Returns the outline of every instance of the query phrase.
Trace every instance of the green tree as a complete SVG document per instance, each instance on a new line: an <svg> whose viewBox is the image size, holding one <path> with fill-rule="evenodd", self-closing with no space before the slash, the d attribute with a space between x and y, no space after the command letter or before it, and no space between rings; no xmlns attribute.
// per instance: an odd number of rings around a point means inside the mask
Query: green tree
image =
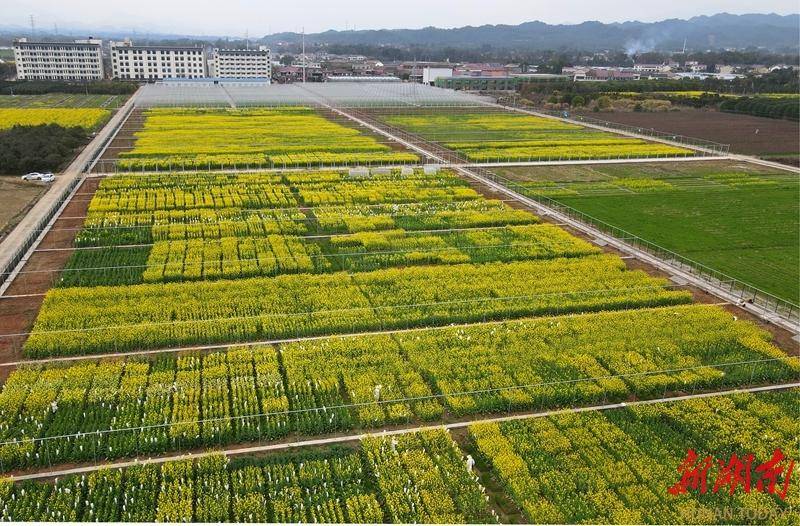
<svg viewBox="0 0 800 526"><path fill-rule="evenodd" d="M610 96L604 95L597 98L596 102L596 106L599 110L603 110L611 108L612 104Z"/></svg>

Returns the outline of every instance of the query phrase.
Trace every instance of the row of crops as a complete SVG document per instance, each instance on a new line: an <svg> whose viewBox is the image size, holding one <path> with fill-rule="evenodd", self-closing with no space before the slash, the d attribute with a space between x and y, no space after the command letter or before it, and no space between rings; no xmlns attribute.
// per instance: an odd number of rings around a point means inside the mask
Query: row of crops
<svg viewBox="0 0 800 526"><path fill-rule="evenodd" d="M800 392L795 390L778 393L719 397L601 412L589 412L510 422L479 424L470 427L470 439L497 478L528 520L535 523L687 524L716 524L735 523L788 525L797 523L800 491L788 460L775 465L773 492L768 491L770 474L756 468L761 464L770 462L776 449L789 459L798 459L798 438L800 431ZM678 496L667 490L682 479L681 467L689 449L694 449L701 460L707 455L719 460L695 478L697 486ZM728 464L733 455L743 458L750 454L754 456L748 465Z"/></svg>
<svg viewBox="0 0 800 526"><path fill-rule="evenodd" d="M270 174L265 177L251 174L234 174L202 181L206 174L194 174L184 179L178 175L158 176L148 183L139 179L151 180L149 176L129 176L104 180L89 204L90 220L112 214L191 210L196 209L284 209L301 206L367 205L427 202L453 202L479 199L480 195L465 182L450 172L439 174L427 174L419 170L391 170L384 173L371 173L365 177L345 171Z"/></svg>
<svg viewBox="0 0 800 526"><path fill-rule="evenodd" d="M779 465L772 494L755 481L770 474L755 471L756 463L770 459L776 449L790 459L798 456L796 437L800 429L800 394L797 390L755 395L746 394L502 422L470 425L467 438L459 446L445 430L363 438L357 447L340 447L264 457L227 458L222 455L118 469L101 469L86 475L62 477L54 482L0 482L0 519L16 521L159 522L493 523L501 519L494 510L497 491L505 492L524 519L536 523L620 523L705 524L747 523L794 524L800 495L796 485L781 486L793 475L788 465ZM680 470L687 448L722 459L744 451L753 454L755 464L747 466L750 492L743 491L744 480L726 477L724 462L702 473L708 484L678 495L667 490L680 480ZM481 473L491 475L501 486L490 493L479 483Z"/></svg>
<svg viewBox="0 0 800 526"><path fill-rule="evenodd" d="M397 151L360 131L327 119L312 109L301 107L237 109L151 109L146 111L144 127L135 134L135 144L132 150L121 153L116 167L121 170L165 170L188 169L299 167L326 165L402 164L418 162L418 156L407 151Z"/></svg>
<svg viewBox="0 0 800 526"><path fill-rule="evenodd" d="M800 359L787 357L767 341L766 335L752 326L735 322L727 312L712 306L684 306L554 317L389 334L334 337L270 346L243 347L207 354L165 355L156 359L133 358L81 363L75 366L26 366L11 373L0 397L0 464L9 467L136 456L195 447L280 438L295 431L307 435L388 425L440 420L444 414L463 416L625 400L632 396L651 398L675 391L722 388L745 384L788 381L800 374Z"/></svg>
<svg viewBox="0 0 800 526"><path fill-rule="evenodd" d="M388 124L399 127L441 144L464 155L468 160L476 162L510 162L529 161L666 157L686 157L696 155L693 150L597 131L549 118L513 113L489 112L471 113L460 112L456 113L435 113L420 115L388 115L381 118Z"/></svg>
<svg viewBox="0 0 800 526"><path fill-rule="evenodd" d="M375 437L364 439L357 449L341 448L265 458L228 459L222 455L212 455L197 459L136 466L123 470L101 470L85 475L62 478L53 483L31 482L15 485L8 481L0 481L0 519L15 521L153 522L368 523L488 523L497 521L489 508L483 489L467 468L464 455L445 431L430 431L423 433L400 435L395 438Z"/></svg>
<svg viewBox="0 0 800 526"><path fill-rule="evenodd" d="M54 124L64 127L81 127L87 130L92 130L97 128L110 117L112 111L99 108L6 108L0 107L0 130L11 128L15 126L34 126L50 124Z"/></svg>
<svg viewBox="0 0 800 526"><path fill-rule="evenodd" d="M77 246L57 288L49 292L24 351L34 357L127 351L191 344L224 343L493 320L512 317L688 303L689 295L641 272L629 272L618 256L598 255L599 249L551 225L540 224L535 216L498 201L488 201L452 174L390 171L354 179L346 172L314 172L252 175L132 176L105 178L89 206L87 225L77 236ZM262 208L241 208L242 200L215 201L215 196L236 194ZM280 194L280 204L295 203L293 207L270 207L270 198Z"/></svg>
<svg viewBox="0 0 800 526"><path fill-rule="evenodd" d="M90 212L75 241L77 247L86 247L143 244L161 241L169 241L249 236L263 236L271 234L335 234L397 229L410 231L489 227L532 224L538 221L530 212L512 209L500 201L483 199L472 199L465 201L446 201L352 205L337 205L314 207L313 214L307 209L261 209L215 208L164 210L137 212Z"/></svg>
<svg viewBox="0 0 800 526"><path fill-rule="evenodd" d="M21 366L10 373L0 394L0 471L35 471L47 466L136 458L244 444L423 425L519 411L547 410L797 379L800 363L771 343L768 334L715 305L691 305L692 293L648 274L509 203L487 199L453 173L406 169L302 171L255 173L127 174L104 178L88 206L87 216L59 285L49 290L22 350L27 358L81 357L74 361L49 361ZM413 522L495 522L491 495L480 489L469 453L504 486L493 491L531 521L536 517L519 498L526 485L500 477L502 463L462 432L460 449L445 431L363 440L358 448L229 462L221 456L64 478L55 483L0 484L0 507L5 518L51 520ZM367 161L396 153L372 138L302 108L260 110L151 110L129 161L147 163L193 159L196 168L205 156L356 155ZM130 356L95 356L130 351Z"/></svg>
<svg viewBox="0 0 800 526"><path fill-rule="evenodd" d="M192 238L187 240L157 241L149 246L92 248L75 252L62 276L58 286L84 286L227 279L295 273L318 273L340 271L363 271L407 265L475 263L574 257L599 253L597 248L550 225L536 224L457 231L415 231L395 230L306 238L292 235L266 234L259 236Z"/></svg>
<svg viewBox="0 0 800 526"><path fill-rule="evenodd" d="M53 288L48 292L32 331L23 348L27 356L37 357L165 348L182 345L252 341L482 321L527 316L633 308L686 303L692 299L688 292L671 289L665 279L651 277L642 271L628 271L619 256L595 255L586 257L439 266L414 266L353 273L303 274L225 280L116 286Z"/></svg>

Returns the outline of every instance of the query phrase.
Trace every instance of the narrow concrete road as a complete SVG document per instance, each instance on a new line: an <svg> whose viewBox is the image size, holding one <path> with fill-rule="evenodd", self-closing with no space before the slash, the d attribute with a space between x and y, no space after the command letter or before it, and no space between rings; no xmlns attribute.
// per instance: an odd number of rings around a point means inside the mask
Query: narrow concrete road
<svg viewBox="0 0 800 526"><path fill-rule="evenodd" d="M630 402L624 402L582 407L500 416L491 416L441 425L430 425L388 430L381 432L356 434L299 441L206 451L198 453L191 453L128 461L102 463L72 468L9 476L10 480L19 481L54 478L87 473L101 469L121 469L143 464L161 464L172 461L200 458L221 453L230 456L262 453L308 447L323 446L358 441L370 436L388 436L432 430L465 428L477 423L495 423L534 418L542 418L561 414L611 410L641 405L648 405L722 396L744 393L753 393L791 389L800 387L800 382L776 385L755 387L686 395Z"/></svg>

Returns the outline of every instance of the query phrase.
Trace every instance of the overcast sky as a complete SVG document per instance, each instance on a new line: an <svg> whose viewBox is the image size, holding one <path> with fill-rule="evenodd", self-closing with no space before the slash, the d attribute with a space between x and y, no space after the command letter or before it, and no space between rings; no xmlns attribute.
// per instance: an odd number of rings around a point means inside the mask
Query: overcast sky
<svg viewBox="0 0 800 526"><path fill-rule="evenodd" d="M33 15L37 27L42 33L54 30L54 26L84 28L110 28L148 32L242 36L247 32L253 37L283 31L298 31L315 32L333 29L417 28L426 26L449 27L489 24L516 24L527 21L540 20L549 23L576 23L588 20L607 22L632 20L651 21L725 12L740 14L749 12L789 14L798 12L798 0L664 0L658 1L624 0L387 0L191 0L2 0L0 24L30 26L29 16Z"/></svg>

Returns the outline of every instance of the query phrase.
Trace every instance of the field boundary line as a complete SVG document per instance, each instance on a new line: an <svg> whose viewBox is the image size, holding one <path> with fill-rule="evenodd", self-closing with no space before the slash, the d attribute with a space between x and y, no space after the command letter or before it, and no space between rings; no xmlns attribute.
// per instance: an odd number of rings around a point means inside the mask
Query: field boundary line
<svg viewBox="0 0 800 526"><path fill-rule="evenodd" d="M505 319L467 322L444 325L424 326L376 330L363 332L338 333L263 340L169 347L165 348L92 354L87 355L57 356L42 358L36 358L0 363L0 367L14 367L62 362L73 362L114 358L124 358L132 356L141 356L198 351L210 351L234 348L273 345L309 341L314 341L331 338L355 338L363 336L374 336L409 333L430 330L444 330L456 328L466 328L479 325L497 325L505 323L528 322L546 318L578 316L596 314L607 312L624 312L632 309L621 309L613 311L607 311L577 312L565 314L555 314ZM713 306L726 305L730 303L698 304L683 304L637 308L638 311L675 308L708 305Z"/></svg>
<svg viewBox="0 0 800 526"><path fill-rule="evenodd" d="M85 181L85 173L90 162L95 158L95 154L99 157L108 144L107 140L110 134L122 127L132 112L138 92L138 89L128 100L109 120L100 131L80 152L41 199L31 208L22 220L0 243L0 256L5 260L0 266L3 270L1 275L0 296L12 285L18 271L25 265L35 249L71 201L73 196ZM29 224L52 213L44 228L31 228ZM22 250L26 251L16 264L12 263ZM69 192L61 203L52 201ZM36 230L40 233L37 237L32 237ZM14 265L13 269L9 269L10 265ZM74 185L69 191L70 185ZM58 194L59 189L62 193Z"/></svg>
<svg viewBox="0 0 800 526"><path fill-rule="evenodd" d="M331 108L335 111L376 132L391 138L422 155L442 163L443 167L453 167L465 177L481 183L495 190L518 200L532 209L541 217L549 217L565 223L571 227L595 239L600 240L626 254L630 254L664 272L684 278L689 284L725 300L736 304L765 321L779 326L795 334L800 333L800 323L771 311L755 303L744 301L742 297L717 285L698 275L628 243L595 227L573 218L567 214L520 193L474 170L452 166L445 155L452 155L458 158L457 154L437 145L442 150L436 153L412 141L416 139L425 145L425 140L407 132L400 131L407 139L402 138L395 134L392 127L375 119L376 125L340 109ZM539 114L520 109L524 113ZM555 118L544 114L540 114L544 117ZM485 172L495 177L491 172Z"/></svg>
<svg viewBox="0 0 800 526"><path fill-rule="evenodd" d="M567 123L580 125L620 135L647 140L698 151L713 155L720 153L713 149L698 145L686 144L660 137L646 135L580 120L567 117L561 117L529 109L503 105L498 103L485 103L484 104L539 117L552 119ZM729 149L730 145L717 144L728 147L727 155L721 158L742 161L800 174L800 168L758 158L758 157L741 154L730 153ZM700 140L706 142L713 143L713 141L691 137L687 139ZM668 132L660 132L668 135ZM698 161L699 157L694 159Z"/></svg>
<svg viewBox="0 0 800 526"><path fill-rule="evenodd" d="M161 464L177 460L196 459L219 454L233 456L344 443L359 441L369 437L382 437L445 429L449 430L463 428L482 423L499 423L520 420L597 411L603 411L643 405L650 405L741 394L786 390L800 387L800 382L744 388L738 388L713 392L692 394L581 407L568 408L501 416L494 416L444 424L419 426L368 433L362 433L340 436L246 447L211 450L198 453L188 453L141 460L101 463L87 466L19 475L7 475L11 482L41 479L46 479L93 472L102 469L122 469L138 465Z"/></svg>

